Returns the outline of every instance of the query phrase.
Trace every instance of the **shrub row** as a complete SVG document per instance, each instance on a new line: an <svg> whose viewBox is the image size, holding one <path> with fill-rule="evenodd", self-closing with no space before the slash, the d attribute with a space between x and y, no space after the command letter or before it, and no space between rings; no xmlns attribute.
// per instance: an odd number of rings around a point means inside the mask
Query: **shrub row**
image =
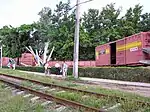
<svg viewBox="0 0 150 112"><path fill-rule="evenodd" d="M127 81L144 82L150 83L150 69L146 68L138 67L104 67L98 68L100 67L96 67L92 68L79 68L79 76L82 77L100 78L107 79L120 80ZM38 72L44 73L44 68L42 67L18 67L15 69L27 71ZM72 73L72 68L69 68L68 73L70 76ZM51 68L51 72L54 73L56 73L56 69L55 68Z"/></svg>
<svg viewBox="0 0 150 112"><path fill-rule="evenodd" d="M108 79L118 80L127 81L141 82L145 82L150 83L150 70L146 68L141 68L137 67L129 68L123 67L125 68L119 68L113 67L111 68L80 68L79 71L80 72L79 75L85 77L99 78Z"/></svg>
<svg viewBox="0 0 150 112"><path fill-rule="evenodd" d="M42 67L22 67L20 66L15 68L18 70L29 71L33 72L37 72L44 73L44 68Z"/></svg>

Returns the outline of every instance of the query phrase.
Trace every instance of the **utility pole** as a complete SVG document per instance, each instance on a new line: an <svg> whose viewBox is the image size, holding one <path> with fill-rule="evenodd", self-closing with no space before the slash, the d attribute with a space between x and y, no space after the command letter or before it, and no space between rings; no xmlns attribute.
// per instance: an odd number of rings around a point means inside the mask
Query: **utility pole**
<svg viewBox="0 0 150 112"><path fill-rule="evenodd" d="M70 0L68 0L69 5L70 4Z"/></svg>
<svg viewBox="0 0 150 112"><path fill-rule="evenodd" d="M78 78L78 66L79 52L79 34L80 24L79 9L79 4L80 0L77 0L76 7L76 23L75 28L74 43L74 61L73 70L73 74L75 78Z"/></svg>
<svg viewBox="0 0 150 112"><path fill-rule="evenodd" d="M2 58L2 43L0 41L0 67L2 68L3 59Z"/></svg>

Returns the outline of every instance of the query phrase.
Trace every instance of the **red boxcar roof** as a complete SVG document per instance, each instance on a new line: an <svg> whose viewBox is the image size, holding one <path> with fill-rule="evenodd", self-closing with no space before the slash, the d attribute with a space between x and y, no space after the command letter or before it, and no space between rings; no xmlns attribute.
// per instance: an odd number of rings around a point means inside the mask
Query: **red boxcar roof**
<svg viewBox="0 0 150 112"><path fill-rule="evenodd" d="M138 35L144 33L150 33L150 32L141 32L127 37L121 38L123 39L119 39L115 41L109 42L108 43L97 46L96 49L101 46L109 44L116 42L117 42L126 38L130 38L136 35Z"/></svg>

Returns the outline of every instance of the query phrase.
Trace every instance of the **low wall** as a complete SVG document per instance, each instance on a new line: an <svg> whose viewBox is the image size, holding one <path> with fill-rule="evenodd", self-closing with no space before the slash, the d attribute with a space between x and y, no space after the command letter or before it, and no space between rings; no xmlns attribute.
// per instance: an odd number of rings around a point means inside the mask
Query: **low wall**
<svg viewBox="0 0 150 112"><path fill-rule="evenodd" d="M94 67L95 65L95 61L79 61L79 67ZM64 62L62 61L50 61L49 64L51 66L55 66L56 63L59 63L60 65ZM66 62L69 67L73 67L73 61L66 61Z"/></svg>
<svg viewBox="0 0 150 112"><path fill-rule="evenodd" d="M2 60L2 64L3 66L7 66L9 59L8 57L3 57Z"/></svg>
<svg viewBox="0 0 150 112"><path fill-rule="evenodd" d="M34 66L36 65L36 63L32 54L30 53L23 53L21 57L19 59L20 65L23 66L25 65ZM79 67L95 67L96 66L95 61L79 61ZM3 66L7 66L9 58L7 57L3 57ZM60 64L64 63L62 62L64 61L50 61L49 64L51 66L55 66L56 62L58 62ZM73 61L66 61L66 63L67 63L69 67L73 67ZM17 58L15 58L16 63L17 62Z"/></svg>
<svg viewBox="0 0 150 112"><path fill-rule="evenodd" d="M19 59L20 60L20 64L23 63L28 65L35 66L35 63L32 57L27 57L29 56L25 57L24 56ZM79 67L95 67L95 61L79 61ZM7 66L9 58L8 57L4 57L1 59L3 59L2 63L4 63L1 65L6 66ZM55 66L55 65L57 62L61 65L63 62L64 61L50 61L49 64L51 66ZM73 67L73 61L66 61L66 63L67 63L69 67ZM16 59L15 59L16 61L18 60Z"/></svg>

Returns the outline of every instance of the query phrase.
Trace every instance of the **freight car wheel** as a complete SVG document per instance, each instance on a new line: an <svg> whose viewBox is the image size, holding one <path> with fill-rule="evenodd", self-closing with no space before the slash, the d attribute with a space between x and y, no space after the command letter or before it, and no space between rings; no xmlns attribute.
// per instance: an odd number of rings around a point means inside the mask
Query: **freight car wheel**
<svg viewBox="0 0 150 112"><path fill-rule="evenodd" d="M144 67L148 67L148 65L143 65Z"/></svg>

